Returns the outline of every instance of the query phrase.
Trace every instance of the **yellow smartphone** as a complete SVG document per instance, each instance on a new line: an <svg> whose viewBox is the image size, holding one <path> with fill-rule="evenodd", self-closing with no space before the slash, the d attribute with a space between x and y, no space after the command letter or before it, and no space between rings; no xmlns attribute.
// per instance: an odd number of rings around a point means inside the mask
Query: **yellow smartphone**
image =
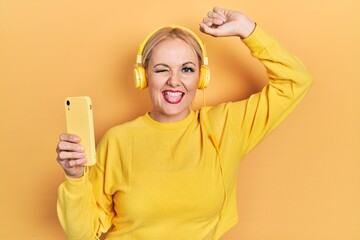
<svg viewBox="0 0 360 240"><path fill-rule="evenodd" d="M86 96L81 96L77 97L66 97L65 103L67 134L75 134L81 138L80 144L84 146L85 150L85 155L87 159L86 166L90 166L96 164L96 155L95 140L93 118L93 112L92 105L90 97Z"/></svg>

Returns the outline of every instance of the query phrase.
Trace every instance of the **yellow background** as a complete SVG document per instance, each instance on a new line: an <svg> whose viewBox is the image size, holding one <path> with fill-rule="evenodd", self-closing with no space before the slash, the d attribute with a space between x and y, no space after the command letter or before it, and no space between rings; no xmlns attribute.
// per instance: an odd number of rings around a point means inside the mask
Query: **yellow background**
<svg viewBox="0 0 360 240"><path fill-rule="evenodd" d="M0 5L0 143L1 150L0 187L0 239L65 239L57 220L56 209L57 188L63 179L63 173L56 161L55 149L59 134L65 131L65 117L63 102L66 96L89 95L93 101L97 142L108 128L142 114L150 109L150 103L146 91L139 91L133 88L132 70L138 45L148 32L159 26L169 24L182 24L198 33L198 23L213 6L217 5L245 12L271 33L302 60L314 76L315 82L310 93L285 123L246 157L239 170L238 187L238 208L240 220L236 227L224 236L223 240L241 239L248 240L360 240L360 93L360 66L357 58L360 54L360 5L357 0L327 1L312 0L292 1L277 0L219 1L194 0L172 1L157 0L149 1L95 1L1 0ZM265 82L263 68L250 57L248 51L236 38L213 38L199 34L207 46L212 75L212 80L206 94L208 104L245 97L261 88ZM202 93L199 92L195 105L201 105Z"/></svg>

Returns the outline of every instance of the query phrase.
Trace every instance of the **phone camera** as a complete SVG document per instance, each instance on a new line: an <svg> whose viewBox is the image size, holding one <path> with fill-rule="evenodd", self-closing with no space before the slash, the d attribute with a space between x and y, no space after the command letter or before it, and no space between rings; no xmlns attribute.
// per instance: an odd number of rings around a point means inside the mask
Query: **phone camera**
<svg viewBox="0 0 360 240"><path fill-rule="evenodd" d="M70 101L68 99L66 102L67 106L70 106Z"/></svg>

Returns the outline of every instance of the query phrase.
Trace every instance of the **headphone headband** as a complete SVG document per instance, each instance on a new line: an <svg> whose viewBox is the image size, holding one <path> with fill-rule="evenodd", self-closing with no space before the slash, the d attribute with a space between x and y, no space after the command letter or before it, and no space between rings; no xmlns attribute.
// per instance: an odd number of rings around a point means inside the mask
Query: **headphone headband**
<svg viewBox="0 0 360 240"><path fill-rule="evenodd" d="M208 65L208 60L205 46L201 40L194 32L187 28L179 25L167 25L158 28L149 33L148 35L140 44L137 55L136 59L136 63L138 64L142 64L142 55L146 45L151 38L152 37L158 32L163 29L168 28L176 29L180 29L189 33L193 37L194 37L196 41L199 45L201 49L203 57L203 63L204 65Z"/></svg>

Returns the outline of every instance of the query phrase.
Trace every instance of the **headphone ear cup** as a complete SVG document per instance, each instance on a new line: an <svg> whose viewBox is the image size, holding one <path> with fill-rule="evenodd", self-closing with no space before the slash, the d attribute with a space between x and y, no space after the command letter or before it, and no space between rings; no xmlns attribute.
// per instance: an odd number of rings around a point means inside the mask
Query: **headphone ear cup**
<svg viewBox="0 0 360 240"><path fill-rule="evenodd" d="M198 85L198 89L202 89L206 88L209 84L210 80L210 71L207 65L202 65L200 71L199 81Z"/></svg>
<svg viewBox="0 0 360 240"><path fill-rule="evenodd" d="M134 68L134 83L136 88L139 89L145 89L147 86L147 82L146 78L145 69L141 66L136 65Z"/></svg>

